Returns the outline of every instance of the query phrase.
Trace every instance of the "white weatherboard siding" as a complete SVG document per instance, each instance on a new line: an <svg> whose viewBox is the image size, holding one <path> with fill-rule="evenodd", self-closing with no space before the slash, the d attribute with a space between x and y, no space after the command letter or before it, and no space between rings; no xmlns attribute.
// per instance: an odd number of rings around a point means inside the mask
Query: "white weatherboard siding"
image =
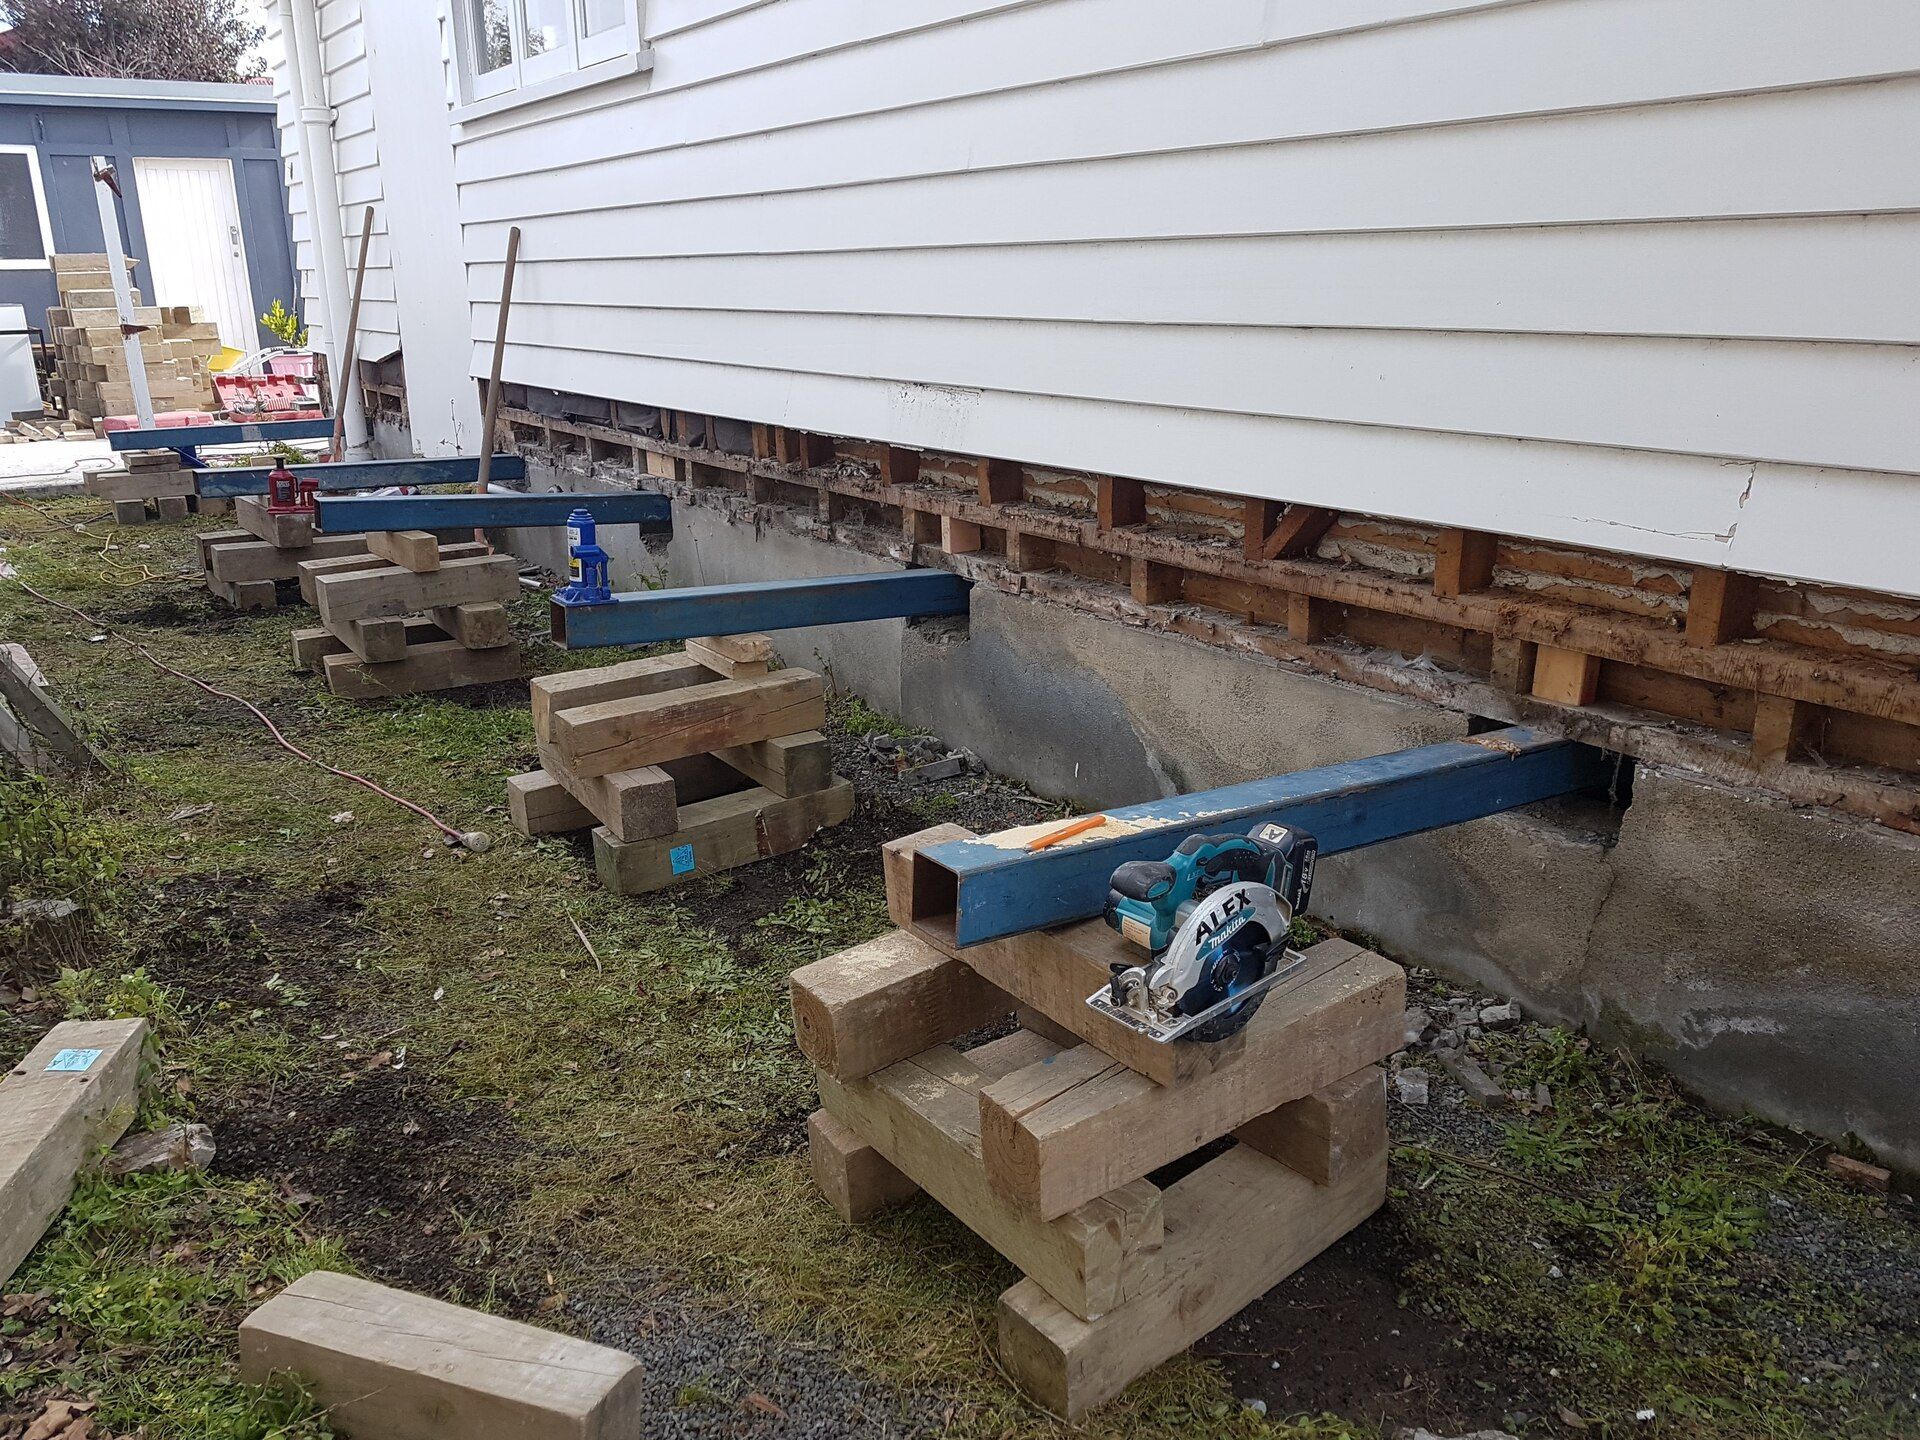
<svg viewBox="0 0 1920 1440"><path fill-rule="evenodd" d="M515 382L782 424L1920 596L1920 5L1895 0L1208 0L649 0L654 70L457 126L454 159L472 375L484 372L508 226L525 232L505 376Z"/></svg>

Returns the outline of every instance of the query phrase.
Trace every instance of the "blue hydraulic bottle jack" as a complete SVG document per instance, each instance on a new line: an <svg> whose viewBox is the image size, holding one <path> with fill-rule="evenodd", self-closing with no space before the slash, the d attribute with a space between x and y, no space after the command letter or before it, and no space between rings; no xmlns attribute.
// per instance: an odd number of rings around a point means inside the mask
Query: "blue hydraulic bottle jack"
<svg viewBox="0 0 1920 1440"><path fill-rule="evenodd" d="M569 567L568 583L551 596L555 603L567 606L586 606L608 604L612 598L609 577L609 556L597 543L596 524L592 514L586 508L575 508L568 517Z"/></svg>

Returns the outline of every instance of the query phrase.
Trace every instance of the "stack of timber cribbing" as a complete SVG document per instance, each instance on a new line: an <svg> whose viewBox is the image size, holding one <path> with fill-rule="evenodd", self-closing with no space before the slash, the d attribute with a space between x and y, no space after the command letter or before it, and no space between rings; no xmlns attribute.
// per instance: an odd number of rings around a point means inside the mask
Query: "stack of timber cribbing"
<svg viewBox="0 0 1920 1440"><path fill-rule="evenodd" d="M133 412L135 402L108 260L105 254L65 254L52 257L61 304L47 311L47 329L54 342L59 385L70 414L84 421ZM145 306L137 289L132 292L135 324L144 327L138 338L154 410L212 410L218 406L211 382L210 362L222 347L216 327L186 307Z"/></svg>
<svg viewBox="0 0 1920 1440"><path fill-rule="evenodd" d="M181 465L180 456L172 450L126 452L122 468L88 471L81 482L84 492L112 503L115 523L124 525L143 523L149 518L149 504L162 520L184 519L190 511L204 510L209 513L224 507L224 502L210 500L201 505L196 495L193 473Z"/></svg>
<svg viewBox="0 0 1920 1440"><path fill-rule="evenodd" d="M794 972L791 985L797 1042L817 1070L822 1106L809 1123L815 1181L849 1224L923 1189L1026 1274L1000 1298L999 1353L1008 1372L1042 1404L1071 1420L1120 1393L1132 1380L1200 1339L1362 1221L1384 1200L1388 1154L1382 1060L1400 1046L1406 977L1399 967L1344 940L1327 941L1309 952L1310 981L1272 991L1242 1031L1222 1042L1157 1044L1084 1004L1117 959L1136 964L1143 957L1098 920L959 949L952 944L952 887L915 860L920 849L970 834L945 825L882 848L893 933ZM1229 1136L1238 1141L1163 1189L1145 1177ZM1023 1028L968 1051L957 1040L1012 1013Z"/></svg>
<svg viewBox="0 0 1920 1440"><path fill-rule="evenodd" d="M316 535L310 513L274 513L264 498L248 496L234 500L234 514L240 528L202 533L197 539L208 590L241 610L272 609L278 604L277 582L299 579L302 562L337 557L365 557L369 548L366 535Z"/></svg>
<svg viewBox="0 0 1920 1440"><path fill-rule="evenodd" d="M313 548L333 538L365 546L365 553L348 553L302 561L298 568L302 593L319 611L321 627L294 632L295 665L324 675L333 694L357 700L435 691L523 678L526 673L506 605L519 593L518 564L512 557L495 555L487 544L468 542L444 546L429 532L409 531L333 537L311 536Z"/></svg>
<svg viewBox="0 0 1920 1440"><path fill-rule="evenodd" d="M507 789L514 825L527 835L563 833L591 827L596 866L602 885L618 894L644 893L797 849L821 829L846 821L852 810L852 786L832 773L830 746L819 728L826 718L821 677L799 668L770 672L771 644L763 634L689 640L685 652L533 679L532 706L541 769L510 778Z"/></svg>

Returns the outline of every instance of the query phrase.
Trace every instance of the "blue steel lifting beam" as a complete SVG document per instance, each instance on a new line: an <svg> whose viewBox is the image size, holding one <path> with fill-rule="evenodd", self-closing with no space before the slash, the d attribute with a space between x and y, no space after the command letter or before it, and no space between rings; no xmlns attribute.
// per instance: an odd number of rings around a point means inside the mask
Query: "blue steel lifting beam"
<svg viewBox="0 0 1920 1440"><path fill-rule="evenodd" d="M607 604L551 604L551 638L569 649L645 644L690 638L894 618L914 618L967 613L970 582L940 569L910 570L615 594Z"/></svg>
<svg viewBox="0 0 1920 1440"><path fill-rule="evenodd" d="M914 863L937 895L951 885L955 943L964 946L1100 915L1114 870L1126 860L1165 860L1188 835L1246 832L1258 823L1277 822L1306 829L1317 838L1322 857L1468 821L1570 793L1604 791L1614 777L1616 760L1600 750L1516 727L1371 758L1105 811L1106 825L1035 852L1018 839L996 844L990 837L946 842L919 852Z"/></svg>
<svg viewBox="0 0 1920 1440"><path fill-rule="evenodd" d="M665 495L626 491L603 493L493 494L432 494L401 496L320 496L316 503L316 529L328 534L417 529L421 530L566 526L574 512L584 510L600 525L637 526L642 534L663 534L671 531L671 502ZM495 458L494 473L499 475L502 457Z"/></svg>
<svg viewBox="0 0 1920 1440"><path fill-rule="evenodd" d="M322 492L381 488L405 485L472 484L478 478L478 457L451 457L436 459L400 459L359 462L296 463L289 467L296 475L313 477ZM198 495L206 499L268 494L271 466L202 469L196 477ZM492 459L491 475L502 480L524 478L525 464L518 456L496 455Z"/></svg>
<svg viewBox="0 0 1920 1440"><path fill-rule="evenodd" d="M333 425L331 419L316 419L219 423L193 426L174 426L108 431L106 436L113 451L174 449L180 451L184 459L193 459L192 452L207 446L255 444L331 437Z"/></svg>

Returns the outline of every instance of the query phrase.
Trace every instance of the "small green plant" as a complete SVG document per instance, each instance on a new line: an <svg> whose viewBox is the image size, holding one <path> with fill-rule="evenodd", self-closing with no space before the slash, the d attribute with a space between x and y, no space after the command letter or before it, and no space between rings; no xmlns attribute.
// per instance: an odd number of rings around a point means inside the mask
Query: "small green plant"
<svg viewBox="0 0 1920 1440"><path fill-rule="evenodd" d="M281 300L276 299L269 311L260 317L260 323L285 346L302 350L308 345L309 329L301 323L297 315L288 311Z"/></svg>
<svg viewBox="0 0 1920 1440"><path fill-rule="evenodd" d="M1546 1126L1507 1125L1502 1143L1504 1151L1528 1170L1541 1174L1571 1175L1583 1172L1598 1144L1594 1139L1573 1129L1567 1118L1563 1117Z"/></svg>

